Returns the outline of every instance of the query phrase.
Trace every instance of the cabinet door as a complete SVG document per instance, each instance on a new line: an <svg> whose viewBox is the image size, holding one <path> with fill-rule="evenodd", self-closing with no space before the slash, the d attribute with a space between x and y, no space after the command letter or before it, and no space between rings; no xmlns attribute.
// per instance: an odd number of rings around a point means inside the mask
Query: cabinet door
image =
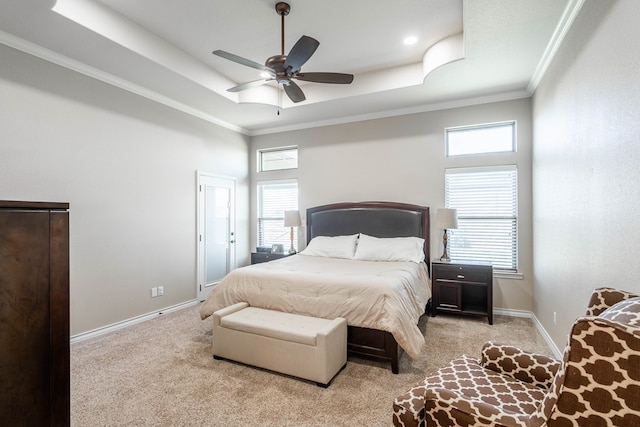
<svg viewBox="0 0 640 427"><path fill-rule="evenodd" d="M437 308L457 311L461 310L461 288L460 284L443 281L438 281L437 284L438 299L437 304Z"/></svg>
<svg viewBox="0 0 640 427"><path fill-rule="evenodd" d="M50 320L49 249L49 212L0 211L0 349L0 418L11 425L48 425L50 404L50 337L49 328Z"/></svg>
<svg viewBox="0 0 640 427"><path fill-rule="evenodd" d="M52 212L45 210L1 209L0 215L0 419L7 425L70 425L69 360L69 253L68 215L66 211Z"/></svg>

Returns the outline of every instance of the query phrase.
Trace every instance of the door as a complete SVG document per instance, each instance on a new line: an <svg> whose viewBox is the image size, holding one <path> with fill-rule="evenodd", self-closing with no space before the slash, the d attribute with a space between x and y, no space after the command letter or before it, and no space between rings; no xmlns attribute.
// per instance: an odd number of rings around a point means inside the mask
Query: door
<svg viewBox="0 0 640 427"><path fill-rule="evenodd" d="M219 281L235 267L235 231L234 227L235 197L235 179L198 172L198 228L197 232L198 262L198 300L203 301Z"/></svg>

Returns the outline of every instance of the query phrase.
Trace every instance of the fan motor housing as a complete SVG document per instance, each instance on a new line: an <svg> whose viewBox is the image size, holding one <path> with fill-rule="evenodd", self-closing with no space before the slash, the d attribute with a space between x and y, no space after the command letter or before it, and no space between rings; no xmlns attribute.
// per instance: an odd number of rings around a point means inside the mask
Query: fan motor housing
<svg viewBox="0 0 640 427"><path fill-rule="evenodd" d="M275 71L275 77L279 84L280 83L288 82L291 75L285 69L284 64L287 58L287 55L275 55L268 58L265 63L265 66L270 68Z"/></svg>

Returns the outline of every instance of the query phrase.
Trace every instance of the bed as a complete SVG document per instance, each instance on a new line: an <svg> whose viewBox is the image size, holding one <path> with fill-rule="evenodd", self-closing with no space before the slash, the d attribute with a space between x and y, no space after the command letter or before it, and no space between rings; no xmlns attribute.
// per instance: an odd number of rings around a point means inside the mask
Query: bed
<svg viewBox="0 0 640 427"><path fill-rule="evenodd" d="M360 202L356 203L340 203L315 207L307 210L307 241L310 245L299 254L266 263L239 268L228 274L214 289L200 309L201 318L205 319L218 309L242 301L254 306L324 318L345 317L348 322L348 354L391 363L392 373L399 373L399 359L403 350L412 358L416 358L424 346L424 337L417 326L418 320L425 312L426 305L431 296L428 266L430 242L429 237L429 208L409 204L386 202ZM420 242L419 251L424 260L383 262L373 261L367 256L359 257L358 250L365 250L364 242L379 244L397 241ZM351 241L354 235L361 246L357 246L355 259L324 257L313 251L318 241Z"/></svg>

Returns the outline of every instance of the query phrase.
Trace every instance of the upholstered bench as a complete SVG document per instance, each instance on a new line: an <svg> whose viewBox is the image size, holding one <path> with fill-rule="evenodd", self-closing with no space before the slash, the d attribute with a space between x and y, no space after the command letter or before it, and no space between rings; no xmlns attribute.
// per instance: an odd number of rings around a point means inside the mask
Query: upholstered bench
<svg viewBox="0 0 640 427"><path fill-rule="evenodd" d="M347 321L342 318L330 320L254 307L250 307L247 303L237 303L213 313L213 358L218 359L227 359L301 378L316 382L320 386L327 387L335 375L346 365L347 341Z"/></svg>

